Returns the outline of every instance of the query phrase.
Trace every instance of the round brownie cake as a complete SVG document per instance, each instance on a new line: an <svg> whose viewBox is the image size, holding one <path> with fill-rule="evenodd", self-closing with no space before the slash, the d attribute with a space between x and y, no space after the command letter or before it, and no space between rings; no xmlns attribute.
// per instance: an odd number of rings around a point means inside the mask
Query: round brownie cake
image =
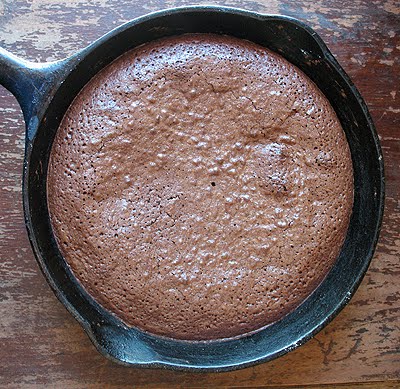
<svg viewBox="0 0 400 389"><path fill-rule="evenodd" d="M314 83L297 68L278 55L256 44L231 37L207 34L195 34L167 38L146 44L126 53L100 72L82 89L65 114L53 143L48 171L48 204L54 233L62 255L85 290L99 303L129 325L158 335L187 340L206 340L239 336L259 329L278 320L302 303L322 281L336 260L346 235L353 199L353 178L351 157L345 135L333 109Z"/></svg>

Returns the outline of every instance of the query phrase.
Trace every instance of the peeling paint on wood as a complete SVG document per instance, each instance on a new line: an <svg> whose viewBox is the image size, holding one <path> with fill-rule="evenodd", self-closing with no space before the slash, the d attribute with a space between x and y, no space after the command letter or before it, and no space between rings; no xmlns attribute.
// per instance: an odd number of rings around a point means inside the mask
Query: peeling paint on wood
<svg viewBox="0 0 400 389"><path fill-rule="evenodd" d="M255 387L260 386L279 387L309 385L326 385L343 388L392 388L400 386L400 322L399 318L400 294L398 285L400 272L400 137L399 66L400 50L400 8L397 0L323 0L318 2L310 0L289 1L273 0L229 0L213 2L268 13L279 13L299 18L315 28L353 80L366 100L381 138L385 161L387 187L385 216L379 245L371 266L354 298L334 321L306 345L275 361L236 372L217 374L195 374L164 371L128 369L114 364L101 356L94 348L81 328L56 299L41 274L31 251L24 225L21 195L22 166L24 149L24 123L18 102L0 86L0 367L0 387L21 387L118 388L135 386L158 387L228 387ZM190 4L189 0L144 0L140 3L129 0L0 0L0 45L20 56L35 61L46 61L65 58L120 24L148 12L179 5Z"/></svg>

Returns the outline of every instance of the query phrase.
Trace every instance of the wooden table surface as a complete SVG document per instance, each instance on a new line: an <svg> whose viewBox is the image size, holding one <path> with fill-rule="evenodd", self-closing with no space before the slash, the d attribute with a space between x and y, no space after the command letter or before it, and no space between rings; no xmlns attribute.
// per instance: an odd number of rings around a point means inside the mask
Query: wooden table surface
<svg viewBox="0 0 400 389"><path fill-rule="evenodd" d="M21 178L24 147L24 123L18 103L4 88L0 89L0 387L103 388L119 388L135 386L170 387L258 387L262 386L283 387L321 386L346 388L350 387L385 388L400 387L399 273L400 233L400 92L399 88L400 20L400 3L395 0L301 0L297 1L265 0L230 0L213 2L256 11L294 16L308 23L320 34L361 92L369 107L381 140L385 159L387 187L385 216L379 244L371 265L358 291L350 303L329 326L302 347L274 361L243 370L226 373L186 373L161 370L142 370L122 367L107 360L97 352L81 328L54 296L35 262L24 226L21 196ZM21 57L35 61L50 61L68 56L121 23L154 10L188 4L188 0L143 0L137 3L131 0L0 0L0 45Z"/></svg>

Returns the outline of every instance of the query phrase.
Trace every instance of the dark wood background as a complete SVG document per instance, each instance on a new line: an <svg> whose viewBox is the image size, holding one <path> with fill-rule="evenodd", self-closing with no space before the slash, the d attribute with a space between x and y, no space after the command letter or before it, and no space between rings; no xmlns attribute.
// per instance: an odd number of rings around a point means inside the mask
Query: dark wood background
<svg viewBox="0 0 400 389"><path fill-rule="evenodd" d="M0 387L109 388L139 386L204 387L315 386L341 387L400 387L399 263L400 243L400 84L399 80L400 28L400 3L396 0L326 0L322 1L306 0L293 1L287 0L228 1L213 2L261 12L290 15L307 22L320 34L361 92L369 107L381 140L385 158L387 187L385 216L379 245L369 270L354 298L335 320L306 345L275 361L235 372L216 374L195 374L156 370L143 370L121 367L107 360L98 353L80 327L53 295L34 259L24 226L21 196L21 179L24 143L24 123L18 103L4 88L0 87ZM119 24L154 10L188 4L188 0L145 0L138 2L130 0L0 0L0 45L21 57L35 61L49 61L63 58L75 52Z"/></svg>

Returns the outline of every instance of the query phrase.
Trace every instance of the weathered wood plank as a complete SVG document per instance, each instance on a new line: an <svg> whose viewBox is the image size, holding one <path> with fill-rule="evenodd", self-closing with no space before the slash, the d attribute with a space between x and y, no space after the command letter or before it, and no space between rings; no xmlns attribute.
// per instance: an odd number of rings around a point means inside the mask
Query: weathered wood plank
<svg viewBox="0 0 400 389"><path fill-rule="evenodd" d="M349 305L330 325L304 346L275 361L240 371L220 374L194 374L163 371L128 369L114 364L99 355L79 326L56 299L42 276L31 251L24 227L21 196L21 180L24 138L24 124L18 104L8 92L0 89L0 387L50 387L89 388L102 387L119 388L133 385L153 387L234 386L241 387L336 384L329 388L367 387L399 387L400 370L399 288L400 224L400 89L399 77L400 71L400 7L397 1L339 0L310 1L268 0L248 1L218 1L218 3L257 11L286 14L306 21L319 32L366 99L380 135L386 164L387 194L385 216L380 242L371 266L360 288ZM148 12L172 6L188 4L189 1L156 0L133 3L129 0L72 0L67 2L60 0L3 0L0 4L0 45L25 58L38 61L59 59L71 54L121 23Z"/></svg>

